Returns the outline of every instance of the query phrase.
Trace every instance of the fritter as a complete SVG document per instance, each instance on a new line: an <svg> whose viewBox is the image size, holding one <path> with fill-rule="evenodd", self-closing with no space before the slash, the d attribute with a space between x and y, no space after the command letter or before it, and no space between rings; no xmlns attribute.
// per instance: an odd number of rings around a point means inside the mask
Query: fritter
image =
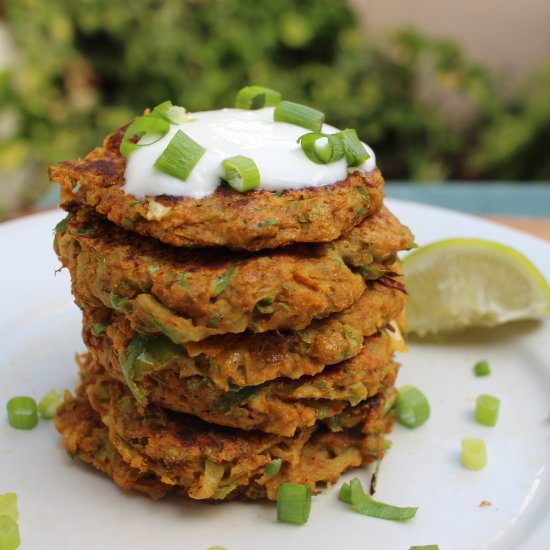
<svg viewBox="0 0 550 550"><path fill-rule="evenodd" d="M266 432L293 437L297 430L312 426L319 420L329 418L339 414L349 405L354 406L394 383L398 368L392 359L395 350L394 339L384 332L368 338L360 353L351 359L326 368L322 373L293 380L281 378L256 386L245 386L225 392L215 387L208 378L197 376L181 378L175 369L160 370L138 382L131 377L129 364L101 364L112 377L127 385L139 404L155 403L169 409L194 415L214 424L248 430L258 429Z"/></svg>
<svg viewBox="0 0 550 550"><path fill-rule="evenodd" d="M220 254L218 250L184 251L160 245L152 240L132 235L85 212L79 212L58 230L55 242L56 250L62 262L71 271L74 293L82 306L96 307L101 304L119 309L139 320L143 330L151 326L156 331L160 323L168 331L181 332L176 341L194 341L225 332L239 333L248 328L256 332L305 328L314 318L321 318L350 306L360 295L364 288L361 278L342 263L333 245L295 246L282 251L259 255ZM388 217L385 212L362 223L370 228L365 230L372 245L371 262L393 260L401 246L406 247L407 239L398 235L408 234L408 229L398 225L385 232L383 228ZM369 246L359 251L358 238L354 233L350 239L344 238L336 243L346 254L346 261L355 261L349 250L353 247L358 253L356 264L363 270L374 269L381 276L384 272L363 263ZM391 275L396 266L389 264L383 267Z"/></svg>
<svg viewBox="0 0 550 550"><path fill-rule="evenodd" d="M377 213L355 227L341 238L334 242L335 248L346 264L354 268L358 268L361 273L369 279L377 278L383 273L388 271L388 266L396 262L397 252L409 250L415 246L414 237L409 228L403 225L384 205Z"/></svg>
<svg viewBox="0 0 550 550"><path fill-rule="evenodd" d="M123 461L121 456L109 441L107 428L101 423L99 415L92 409L84 397L73 398L70 393L66 392L65 401L59 410L55 418L55 423L58 430L63 435L65 448L72 458L78 458L84 462L91 464L97 469L108 475L120 487L128 490L132 489L147 494L154 500L159 500L172 490L172 486L163 484L157 477L149 473L142 473L138 470L133 468Z"/></svg>
<svg viewBox="0 0 550 550"><path fill-rule="evenodd" d="M304 430L292 438L211 426L191 416L166 411L159 407L149 406L143 411L137 407L135 401L124 386L104 376L92 367L85 368L88 372L77 398L68 397L58 410L55 419L56 428L63 436L68 451L111 476L118 485L126 489L134 488L159 499L170 488L180 491L195 499L267 498L275 500L279 484L284 482L307 483L315 493L328 484L333 484L345 470L382 458L384 451L384 434L391 429L392 416L388 412L392 401L384 393L373 397L348 413L350 427L333 433L324 423ZM274 460L282 461L279 473L270 477L264 469Z"/></svg>
<svg viewBox="0 0 550 550"><path fill-rule="evenodd" d="M202 199L169 196L147 197L142 201L123 191L126 160L118 151L125 127L106 137L102 147L97 148L81 160L63 162L49 168L50 179L61 186L61 206L69 211L87 205L116 224L136 232L178 247L217 246L254 251L288 245L297 242L328 242L336 239L379 209L382 203L384 182L379 169L369 173L354 172L343 181L324 187L309 187L277 193L256 190L246 193L239 193L224 185L219 186L215 193Z"/></svg>
<svg viewBox="0 0 550 550"><path fill-rule="evenodd" d="M160 370L171 369L181 378L200 375L223 391L244 386L256 385L281 377L294 379L320 372L326 366L348 359L359 353L364 343L364 339L400 316L404 310L405 297L402 291L371 281L362 296L347 310L324 319L315 321L304 330L296 332L271 331L261 334L249 333L215 336L197 343L175 344L165 335L143 335L134 331L129 321L123 316L106 308L84 309L84 321L83 336L85 342L99 361L116 369L133 357L131 368L132 379L138 383L147 376L155 376Z"/></svg>
<svg viewBox="0 0 550 550"><path fill-rule="evenodd" d="M117 309L134 320L134 325L145 331L150 327L155 333L160 329L179 342L198 341L215 334L244 332L247 328L256 331L302 329L313 320L347 308L360 297L366 286L360 275L352 272L342 261L334 249L328 245L303 246L264 254L238 254L211 249L198 251L178 250L121 230L112 224L80 211L58 229L55 240L55 247L62 263L70 269L74 296L81 305L91 307L102 305Z"/></svg>

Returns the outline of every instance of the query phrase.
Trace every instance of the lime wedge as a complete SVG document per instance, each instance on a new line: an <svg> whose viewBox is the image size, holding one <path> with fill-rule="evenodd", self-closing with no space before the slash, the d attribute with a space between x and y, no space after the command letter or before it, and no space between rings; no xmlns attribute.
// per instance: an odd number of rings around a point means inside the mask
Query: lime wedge
<svg viewBox="0 0 550 550"><path fill-rule="evenodd" d="M470 327L490 327L518 319L541 319L550 314L550 287L542 274L523 254L508 246L495 242L478 239L465 239L455 238L436 242L419 248L407 256L404 261L405 280L409 296L407 306L408 330L422 336L429 333L448 332Z"/></svg>

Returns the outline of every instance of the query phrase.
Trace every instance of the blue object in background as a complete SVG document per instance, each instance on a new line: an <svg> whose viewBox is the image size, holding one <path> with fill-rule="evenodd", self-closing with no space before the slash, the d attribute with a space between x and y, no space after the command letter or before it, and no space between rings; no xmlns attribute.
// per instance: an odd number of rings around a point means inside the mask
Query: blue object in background
<svg viewBox="0 0 550 550"><path fill-rule="evenodd" d="M550 184L506 183L474 182L470 183L431 183L427 184L394 182L387 182L385 189L388 197L444 207L472 214L502 215L507 216L550 218Z"/></svg>

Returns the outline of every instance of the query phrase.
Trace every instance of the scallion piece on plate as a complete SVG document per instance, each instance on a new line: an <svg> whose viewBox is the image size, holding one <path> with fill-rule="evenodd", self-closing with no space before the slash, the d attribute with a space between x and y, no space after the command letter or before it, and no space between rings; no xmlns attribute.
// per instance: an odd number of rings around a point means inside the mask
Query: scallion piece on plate
<svg viewBox="0 0 550 550"><path fill-rule="evenodd" d="M436 544L428 544L430 545L412 546L408 549L410 550L439 550L439 546Z"/></svg>
<svg viewBox="0 0 550 550"><path fill-rule="evenodd" d="M387 520L396 521L405 521L415 517L418 507L400 507L383 503L375 500L364 491L359 478L354 478L349 485L349 499L353 510L360 514ZM348 497L345 493L343 497Z"/></svg>
<svg viewBox="0 0 550 550"><path fill-rule="evenodd" d="M38 411L43 419L51 419L54 415L57 408L63 401L63 393L59 391L54 389L50 389L41 400L38 405Z"/></svg>
<svg viewBox="0 0 550 550"><path fill-rule="evenodd" d="M309 487L303 484L289 483L282 483L279 487L277 499L277 519L281 522L302 525L306 523L309 517L311 508L311 493Z"/></svg>
<svg viewBox="0 0 550 550"><path fill-rule="evenodd" d="M360 140L355 129L345 129L338 134L342 142L345 156L347 161L348 167L355 167L359 166L369 158L370 156L365 147Z"/></svg>
<svg viewBox="0 0 550 550"><path fill-rule="evenodd" d="M468 437L461 440L461 462L468 469L476 471L483 469L487 463L487 454L485 442L478 438Z"/></svg>
<svg viewBox="0 0 550 550"><path fill-rule="evenodd" d="M13 398L8 401L7 405L8 421L11 426L16 429L28 430L34 428L38 422L37 405L35 400L31 397L23 396L19 396Z"/></svg>
<svg viewBox="0 0 550 550"><path fill-rule="evenodd" d="M490 368L488 361L484 360L477 362L474 366L474 374L478 377L487 376L491 373Z"/></svg>
<svg viewBox="0 0 550 550"><path fill-rule="evenodd" d="M274 120L280 122L285 122L306 128L314 132L320 132L325 118L325 114L308 106L288 101L282 101L275 107L274 114Z"/></svg>
<svg viewBox="0 0 550 550"><path fill-rule="evenodd" d="M474 418L480 424L487 426L494 427L497 422L500 405L500 400L493 396L485 394L477 396Z"/></svg>
<svg viewBox="0 0 550 550"><path fill-rule="evenodd" d="M208 550L228 550L224 547L218 546L211 546L213 547L209 547Z"/></svg>
<svg viewBox="0 0 550 550"><path fill-rule="evenodd" d="M6 515L0 515L0 550L14 550L18 548L20 544L20 537L18 524L10 517Z"/></svg>
<svg viewBox="0 0 550 550"><path fill-rule="evenodd" d="M168 100L158 105L153 109L152 114L161 117L170 123L175 124L180 124L186 122L188 119L187 111L184 107L173 105L171 101Z"/></svg>
<svg viewBox="0 0 550 550"><path fill-rule="evenodd" d="M324 134L317 132L302 135L298 140L306 156L312 161L318 164L325 164L339 160L344 157L344 151L342 141L336 135Z"/></svg>
<svg viewBox="0 0 550 550"><path fill-rule="evenodd" d="M278 458L277 459L273 459L265 468L265 472L267 476L272 477L278 474L281 469L282 463L282 459Z"/></svg>
<svg viewBox="0 0 550 550"><path fill-rule="evenodd" d="M238 91L234 107L249 110L255 110L270 106L275 106L281 101L282 97L278 91L266 87L258 86L247 86Z"/></svg>
<svg viewBox="0 0 550 550"><path fill-rule="evenodd" d="M184 181L186 181L195 166L204 154L206 150L199 144L182 131L178 130L174 135L167 146L154 165L158 170Z"/></svg>
<svg viewBox="0 0 550 550"><path fill-rule="evenodd" d="M17 500L17 494L10 492L0 495L0 515L8 516L15 521L19 520L19 516Z"/></svg>
<svg viewBox="0 0 550 550"><path fill-rule="evenodd" d="M150 145L161 139L169 130L171 124L166 120L157 116L142 116L135 119L127 128L120 144L120 153L127 158L131 152L140 147Z"/></svg>
<svg viewBox="0 0 550 550"><path fill-rule="evenodd" d="M260 184L260 173L254 161L249 157L238 155L222 161L222 167L224 171L224 180L235 190L239 192L246 192L258 188Z"/></svg>
<svg viewBox="0 0 550 550"><path fill-rule="evenodd" d="M349 483L344 483L341 487L338 495L338 499L343 502L347 504L351 504L351 488Z"/></svg>
<svg viewBox="0 0 550 550"><path fill-rule="evenodd" d="M417 428L426 422L430 415L430 406L428 401L424 394L417 388L411 385L406 385L399 389L398 396L396 402L396 417L399 422L410 429Z"/></svg>

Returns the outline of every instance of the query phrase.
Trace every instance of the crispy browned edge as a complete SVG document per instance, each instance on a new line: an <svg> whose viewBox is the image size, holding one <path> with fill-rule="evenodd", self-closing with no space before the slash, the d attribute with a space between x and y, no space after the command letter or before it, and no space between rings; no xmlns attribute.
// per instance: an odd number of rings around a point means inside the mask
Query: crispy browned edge
<svg viewBox="0 0 550 550"><path fill-rule="evenodd" d="M306 187L278 194L266 191L254 191L241 194L221 184L213 195L201 199L167 196L147 197L141 201L123 191L126 160L118 151L124 127L107 136L102 147L95 149L82 160L66 161L50 167L49 174L51 180L61 185L61 207L71 211L83 204L90 206L116 224L175 246L224 246L236 249L258 250L283 246L296 242L326 242L334 240L380 208L382 204L384 180L378 168L369 173L353 172L343 181L325 187ZM159 205L167 209L162 217L151 212L159 210ZM277 225L270 225L267 220L277 220Z"/></svg>

